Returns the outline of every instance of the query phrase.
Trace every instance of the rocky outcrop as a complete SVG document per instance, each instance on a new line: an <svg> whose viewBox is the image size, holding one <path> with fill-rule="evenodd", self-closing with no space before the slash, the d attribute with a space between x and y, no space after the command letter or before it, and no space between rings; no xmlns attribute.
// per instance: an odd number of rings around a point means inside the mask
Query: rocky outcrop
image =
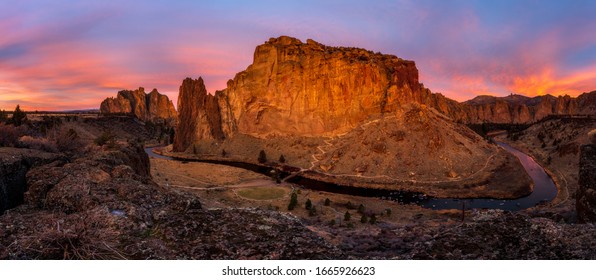
<svg viewBox="0 0 596 280"><path fill-rule="evenodd" d="M165 122L169 124L173 124L176 118L177 114L173 104L166 95L162 95L155 88L148 94L144 93L144 88L140 87L139 89L133 91L131 90L125 90L119 91L116 98L110 97L104 100L100 106L100 112L103 114L125 114L132 115L142 121Z"/></svg>
<svg viewBox="0 0 596 280"><path fill-rule="evenodd" d="M195 80L187 77L180 86L178 104L179 113L178 118L178 124L175 135L173 149L178 152L185 151L192 144L198 140L214 140L218 141L224 138L222 127L220 108L218 97L208 94L203 81L200 77Z"/></svg>
<svg viewBox="0 0 596 280"><path fill-rule="evenodd" d="M268 135L301 135L308 136L337 134L347 131L372 115L378 115L395 110L399 105L420 100L421 85L418 80L418 71L413 61L404 60L392 55L386 55L356 48L328 47L311 40L304 43L294 38L284 36L277 38L273 38L256 48L253 63L245 70L237 74L234 79L229 81L226 89L219 94L219 98L224 100L221 110L227 117L225 126L237 128L238 132L261 137Z"/></svg>
<svg viewBox="0 0 596 280"><path fill-rule="evenodd" d="M23 203L24 199L24 194L27 190L26 179L26 175L29 169L42 164L46 164L60 158L60 155L48 153L27 149L5 148L0 148L0 216L5 210L13 208Z"/></svg>
<svg viewBox="0 0 596 280"><path fill-rule="evenodd" d="M480 96L461 104L462 110L459 114L450 114L454 119L469 123L530 123L538 121L550 115L592 115L596 114L596 91L585 93L575 98L566 95L557 97L550 95L538 96L532 98L520 95L510 95L506 97Z"/></svg>
<svg viewBox="0 0 596 280"><path fill-rule="evenodd" d="M576 199L577 199L576 204L578 219L581 222L596 222L596 144L582 145L580 152L579 177L579 188L577 192Z"/></svg>
<svg viewBox="0 0 596 280"><path fill-rule="evenodd" d="M334 259L343 257L339 250L308 229L298 220L282 213L255 209L225 209L205 210L195 195L159 186L150 179L148 158L141 146L131 146L115 150L97 150L71 162L56 162L31 169L27 175L28 190L25 203L0 217L0 259L264 259Z"/></svg>

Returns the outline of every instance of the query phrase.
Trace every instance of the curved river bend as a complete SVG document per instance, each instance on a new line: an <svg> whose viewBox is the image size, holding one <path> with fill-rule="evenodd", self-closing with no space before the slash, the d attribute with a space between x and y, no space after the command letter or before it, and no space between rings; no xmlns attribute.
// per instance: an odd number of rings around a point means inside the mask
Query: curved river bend
<svg viewBox="0 0 596 280"><path fill-rule="evenodd" d="M475 208L498 209L513 211L520 210L532 207L538 204L550 201L556 197L558 191L553 181L541 166L531 157L505 143L499 142L495 142L500 146L517 157L525 170L534 182L534 190L530 195L516 199L501 200L497 199L465 199L435 198L416 193L401 191L376 190L343 186L319 181L298 176L292 179L291 182L305 187L305 188L338 193L372 197L376 197L393 200L403 204L413 203L429 209L461 209L464 204L466 209ZM166 159L170 160L203 162L233 166L268 175L272 168L269 168L241 162L225 162L210 160L197 160L183 159L160 155L153 152L153 147L144 149L150 157Z"/></svg>

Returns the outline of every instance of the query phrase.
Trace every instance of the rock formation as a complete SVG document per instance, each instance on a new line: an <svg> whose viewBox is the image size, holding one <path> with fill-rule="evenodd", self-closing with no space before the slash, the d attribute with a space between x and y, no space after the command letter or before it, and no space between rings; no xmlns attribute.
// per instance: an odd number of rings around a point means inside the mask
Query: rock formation
<svg viewBox="0 0 596 280"><path fill-rule="evenodd" d="M24 198L24 194L27 189L26 184L26 174L29 169L36 166L48 163L60 158L58 154L47 153L39 151L26 149L20 149L4 147L0 149L0 215L6 210L17 206L23 203Z"/></svg>
<svg viewBox="0 0 596 280"><path fill-rule="evenodd" d="M161 122L165 122L171 125L175 121L177 114L173 104L166 95L162 95L155 88L148 94L144 93L144 88L140 87L139 89L133 91L131 90L125 90L119 91L116 98L110 97L104 100L100 106L100 112L103 114L128 114L133 115L140 120L144 121Z"/></svg>
<svg viewBox="0 0 596 280"><path fill-rule="evenodd" d="M199 140L223 140L224 136L222 129L222 123L220 113L220 108L218 102L218 98L207 93L202 77L195 80L188 78L183 81L179 91L178 106L179 111L178 122L173 146L175 151L185 151L190 145Z"/></svg>
<svg viewBox="0 0 596 280"><path fill-rule="evenodd" d="M588 144L582 146L580 151L579 178L579 187L576 198L577 199L576 203L578 218L580 222L596 222L596 144Z"/></svg>
<svg viewBox="0 0 596 280"><path fill-rule="evenodd" d="M506 97L480 96L461 104L463 114L456 114L450 115L455 119L468 123L529 123L538 121L550 115L573 115L577 114L592 115L596 114L596 91L585 93L575 98L566 95L557 97L550 95L539 96L531 98L521 95L516 95L512 94Z"/></svg>

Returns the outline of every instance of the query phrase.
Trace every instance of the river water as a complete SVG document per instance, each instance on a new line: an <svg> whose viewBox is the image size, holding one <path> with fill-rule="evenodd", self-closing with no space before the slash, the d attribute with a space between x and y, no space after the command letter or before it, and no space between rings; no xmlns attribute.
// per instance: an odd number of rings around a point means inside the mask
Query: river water
<svg viewBox="0 0 596 280"><path fill-rule="evenodd" d="M463 199L435 198L416 193L401 191L373 190L369 189L344 186L323 182L298 176L292 179L291 182L309 189L354 195L373 197L392 200L402 204L416 204L429 209L461 209L463 205L467 209L475 208L498 209L513 211L520 210L532 207L538 204L550 201L556 197L558 191L553 181L541 166L531 157L505 143L499 142L495 142L500 146L518 158L525 170L534 182L534 190L530 195L516 199L508 199L504 200L494 199ZM268 175L272 169L251 164L236 162L226 162L178 159L157 154L152 151L153 147L144 149L150 157L172 160L191 161L196 161L227 165L247 169L256 172Z"/></svg>

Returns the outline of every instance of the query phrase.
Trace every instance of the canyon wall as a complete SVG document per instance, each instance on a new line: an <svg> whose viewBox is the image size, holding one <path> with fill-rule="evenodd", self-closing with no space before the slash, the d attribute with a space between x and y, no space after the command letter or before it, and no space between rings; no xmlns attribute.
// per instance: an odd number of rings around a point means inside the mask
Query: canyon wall
<svg viewBox="0 0 596 280"><path fill-rule="evenodd" d="M460 104L465 114L461 115L452 115L456 119L468 123L530 123L538 121L550 115L592 115L596 114L596 91L585 93L575 98L566 95L557 97L550 95L538 96L532 98L520 95L512 95L504 97L484 96L480 96Z"/></svg>
<svg viewBox="0 0 596 280"><path fill-rule="evenodd" d="M268 135L302 135L307 136L331 134L346 132L372 115L394 110L401 104L419 99L421 87L418 81L418 71L413 61L404 60L392 55L384 55L357 48L344 48L328 47L311 40L304 43L294 38L282 36L278 38L273 38L256 48L253 63L228 82L227 89L220 93L220 98L226 99L223 110L229 117L229 121L234 121L239 132L260 137Z"/></svg>
<svg viewBox="0 0 596 280"><path fill-rule="evenodd" d="M139 89L133 91L131 90L120 90L115 98L111 97L108 98L103 101L100 106L100 112L103 114L128 114L133 115L140 120L144 121L161 122L165 122L172 125L176 119L177 114L172 102L166 95L162 95L155 89L146 94L141 86Z"/></svg>
<svg viewBox="0 0 596 280"><path fill-rule="evenodd" d="M346 133L362 123L385 114L400 111L404 104L413 103L424 104L451 119L463 123L522 123L533 122L552 114L594 114L596 110L596 92L583 94L579 98L544 96L532 98L517 96L500 98L483 96L461 103L432 92L421 84L415 63L395 56L376 53L359 48L329 47L309 39L306 43L291 37L281 36L256 47L252 64L227 82L227 88L216 92L213 97L205 91L202 79L196 80L186 79L181 87L178 105L180 112L175 151L185 151L191 143L202 140L222 140L239 132L259 138L277 136L332 136Z"/></svg>

